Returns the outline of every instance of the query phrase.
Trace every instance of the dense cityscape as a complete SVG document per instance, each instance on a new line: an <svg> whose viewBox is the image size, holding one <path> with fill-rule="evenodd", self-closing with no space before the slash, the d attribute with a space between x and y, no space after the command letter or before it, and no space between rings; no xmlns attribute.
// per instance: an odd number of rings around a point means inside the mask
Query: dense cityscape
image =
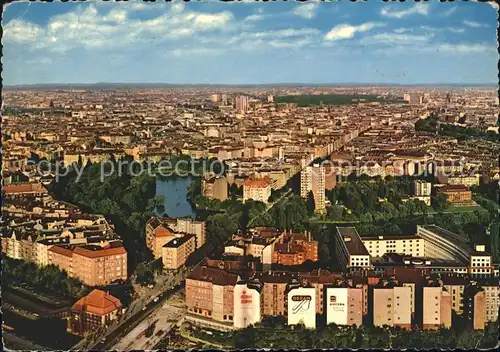
<svg viewBox="0 0 500 352"><path fill-rule="evenodd" d="M150 349L156 347L251 347L260 342L251 337L255 328L265 337L262 347L282 345L278 337L267 336L280 326L290 336L285 348L304 331L344 326L355 327L332 335L352 334L354 342L328 342L343 347L369 347L389 333L393 346L406 344L402 331L421 331L422 346L453 331L459 343L493 343L498 325L499 291L498 154L498 100L494 88L482 87L215 87L174 87L164 88L95 86L83 88L5 89L2 136L4 148L3 161L2 252L4 256L4 327L7 345L40 348ZM62 337L55 341L35 332L55 328ZM301 347L317 347L319 341ZM300 325L303 330L285 328Z"/></svg>
<svg viewBox="0 0 500 352"><path fill-rule="evenodd" d="M2 161L1 249L2 263L2 343L7 351L276 350L350 349L495 350L499 349L500 273L500 107L498 79L498 6L497 2L389 1L160 1L14 2L3 6L1 119Z"/></svg>

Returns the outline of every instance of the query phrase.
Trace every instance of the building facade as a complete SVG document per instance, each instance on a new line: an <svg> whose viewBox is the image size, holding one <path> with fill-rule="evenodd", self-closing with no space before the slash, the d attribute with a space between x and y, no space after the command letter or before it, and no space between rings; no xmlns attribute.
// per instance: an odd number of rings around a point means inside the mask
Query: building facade
<svg viewBox="0 0 500 352"><path fill-rule="evenodd" d="M98 330L103 327L106 327L112 324L115 320L121 316L123 308L120 300L103 291L95 289L91 293L77 301L72 307L69 318L67 322L67 331L73 334L81 336L85 336Z"/></svg>
<svg viewBox="0 0 500 352"><path fill-rule="evenodd" d="M307 198L310 192L312 192L314 200L315 206L315 212L322 214L326 212L325 203L325 168L318 164L311 166L306 166L301 172L301 197L305 199Z"/></svg>
<svg viewBox="0 0 500 352"><path fill-rule="evenodd" d="M243 202L247 201L251 199L255 201L259 201L267 204L269 198L271 195L271 184L269 178L265 178L252 180L253 179L248 179L244 181L243 186Z"/></svg>

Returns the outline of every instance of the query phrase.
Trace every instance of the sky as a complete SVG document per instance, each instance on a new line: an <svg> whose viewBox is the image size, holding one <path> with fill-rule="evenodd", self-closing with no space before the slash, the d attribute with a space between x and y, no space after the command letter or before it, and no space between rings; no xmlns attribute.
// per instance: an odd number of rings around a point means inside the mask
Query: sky
<svg viewBox="0 0 500 352"><path fill-rule="evenodd" d="M30 2L9 4L3 11L3 80L5 85L48 83L86 83L107 82L140 83L217 84L320 83L388 83L411 84L448 83L498 83L498 56L496 32L498 11L493 3L466 2L442 3L435 1L423 2L385 3L381 1L355 2L346 1L316 2L259 2L246 0L239 2L206 1L186 3L182 1L148 3L132 0L128 2L89 1L82 3L52 3Z"/></svg>

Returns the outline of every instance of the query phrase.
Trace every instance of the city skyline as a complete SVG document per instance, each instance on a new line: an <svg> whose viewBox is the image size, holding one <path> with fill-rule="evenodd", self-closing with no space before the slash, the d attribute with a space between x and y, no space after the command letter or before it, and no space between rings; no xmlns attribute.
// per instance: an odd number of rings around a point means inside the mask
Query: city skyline
<svg viewBox="0 0 500 352"><path fill-rule="evenodd" d="M351 3L261 3L257 2L231 3L218 2L204 3L116 3L93 2L76 4L62 3L55 4L19 3L9 5L4 12L4 85L51 84L86 84L100 82L146 83L188 85L255 85L278 84L390 84L413 85L442 84L496 84L498 55L496 33L497 10L494 3L465 2L449 4L435 3L365 3L361 6ZM144 60L145 50L150 58Z"/></svg>

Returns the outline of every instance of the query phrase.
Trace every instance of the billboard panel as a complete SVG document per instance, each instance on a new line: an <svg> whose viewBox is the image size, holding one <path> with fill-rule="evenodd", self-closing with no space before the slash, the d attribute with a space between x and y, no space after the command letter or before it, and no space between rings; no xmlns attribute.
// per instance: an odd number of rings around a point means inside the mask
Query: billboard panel
<svg viewBox="0 0 500 352"><path fill-rule="evenodd" d="M348 288L327 288L326 293L326 304L327 324L334 323L338 325L348 325ZM363 307L359 307L360 310Z"/></svg>
<svg viewBox="0 0 500 352"><path fill-rule="evenodd" d="M290 290L287 297L288 309L288 325L293 325L303 323L305 327L314 329L316 326L316 301L315 303L316 293L315 288L301 288L303 287Z"/></svg>
<svg viewBox="0 0 500 352"><path fill-rule="evenodd" d="M244 328L252 324L260 322L261 318L261 298L260 294L256 289L248 288L246 284L236 284L234 290L234 328Z"/></svg>

